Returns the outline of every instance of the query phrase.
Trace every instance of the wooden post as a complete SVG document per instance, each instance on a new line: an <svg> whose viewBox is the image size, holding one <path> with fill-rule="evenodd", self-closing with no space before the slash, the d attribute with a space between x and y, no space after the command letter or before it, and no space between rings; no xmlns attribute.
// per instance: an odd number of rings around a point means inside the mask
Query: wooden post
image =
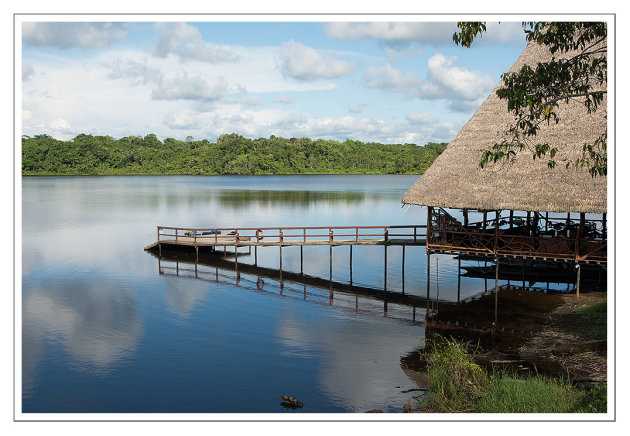
<svg viewBox="0 0 630 436"><path fill-rule="evenodd" d="M547 234L549 227L549 212L546 212L545 215L545 231Z"/></svg>
<svg viewBox="0 0 630 436"><path fill-rule="evenodd" d="M602 217L602 237L605 239L607 239L606 234L606 229L607 227L606 222L606 218L607 214L603 212Z"/></svg>
<svg viewBox="0 0 630 436"><path fill-rule="evenodd" d="M196 258L196 262L200 261L199 260L199 249L198 245L195 244Z"/></svg>
<svg viewBox="0 0 630 436"><path fill-rule="evenodd" d="M254 266L257 267L257 245L255 246L254 247L255 261Z"/></svg>
<svg viewBox="0 0 630 436"><path fill-rule="evenodd" d="M234 250L235 262L235 269L238 273L238 249L237 245L234 246L235 252Z"/></svg>
<svg viewBox="0 0 630 436"><path fill-rule="evenodd" d="M510 210L509 219L509 228L512 229L513 227L513 223L514 211L512 210Z"/></svg>
<svg viewBox="0 0 630 436"><path fill-rule="evenodd" d="M198 278L198 266L196 261L195 264L195 277Z"/></svg>
<svg viewBox="0 0 630 436"><path fill-rule="evenodd" d="M428 302L430 295L430 256L431 256L430 252L428 252L426 253L427 259L427 294L426 296Z"/></svg>
<svg viewBox="0 0 630 436"><path fill-rule="evenodd" d="M384 292L388 291L387 290L387 240L387 229L385 232L384 242L385 240L384 247Z"/></svg>
<svg viewBox="0 0 630 436"><path fill-rule="evenodd" d="M329 247L329 257L330 261L329 266L329 304L332 304L333 295L332 282L333 266L332 257L333 251L333 247L331 244Z"/></svg>
<svg viewBox="0 0 630 436"><path fill-rule="evenodd" d="M580 283L581 269L581 265L578 263L576 266L577 271L576 288L576 296L579 297L580 295Z"/></svg>
<svg viewBox="0 0 630 436"><path fill-rule="evenodd" d="M431 221L432 209L433 209L430 205L427 209L427 222L426 239L426 243L427 251L431 241Z"/></svg>
<svg viewBox="0 0 630 436"><path fill-rule="evenodd" d="M461 286L460 288L461 276L461 256L458 256L458 275L457 294L457 301L459 304L460 300L460 292Z"/></svg>
<svg viewBox="0 0 630 436"><path fill-rule="evenodd" d="M531 229L531 212L529 211L527 211L527 214L526 229L529 236Z"/></svg>
<svg viewBox="0 0 630 436"><path fill-rule="evenodd" d="M280 280L282 280L282 245L280 245L279 248L279 256L280 276Z"/></svg>
<svg viewBox="0 0 630 436"><path fill-rule="evenodd" d="M402 248L402 293L404 296L405 292L405 245L403 245Z"/></svg>
<svg viewBox="0 0 630 436"><path fill-rule="evenodd" d="M350 245L350 258L349 263L350 263L349 267L350 271L350 287L352 287L353 283L353 247L354 246Z"/></svg>
<svg viewBox="0 0 630 436"><path fill-rule="evenodd" d="M483 214L483 220L482 229L485 233L486 227L487 215L487 211L484 211Z"/></svg>
<svg viewBox="0 0 630 436"><path fill-rule="evenodd" d="M498 322L498 294L499 290L498 286L499 274L499 259L497 256L495 259L496 270L495 273L495 303L494 322L494 326L496 326Z"/></svg>
<svg viewBox="0 0 630 436"><path fill-rule="evenodd" d="M464 226L467 227L469 222L468 209L464 208L463 210L463 214Z"/></svg>
<svg viewBox="0 0 630 436"><path fill-rule="evenodd" d="M300 274L303 274L303 245L300 245Z"/></svg>
<svg viewBox="0 0 630 436"><path fill-rule="evenodd" d="M497 255L498 247L498 233L500 217L500 212L498 209L495 213L495 228L494 247L494 252L495 256Z"/></svg>

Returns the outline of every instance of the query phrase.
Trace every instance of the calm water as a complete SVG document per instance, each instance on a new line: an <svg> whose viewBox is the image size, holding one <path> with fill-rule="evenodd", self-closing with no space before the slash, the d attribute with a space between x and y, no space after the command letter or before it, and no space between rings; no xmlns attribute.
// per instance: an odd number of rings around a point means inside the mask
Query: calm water
<svg viewBox="0 0 630 436"><path fill-rule="evenodd" d="M156 225L215 227L425 224L427 211L419 207L401 208L401 196L416 180L417 176L305 176L221 177L137 176L133 177L53 177L23 178L22 271L23 346L22 365L23 412L259 412L296 413L280 406L280 394L293 395L305 403L300 412L363 412L375 408L397 413L414 393L400 393L415 386L401 368L400 359L417 348L425 333L421 308L413 321L411 306L391 305L385 313L382 301L360 297L358 304L354 296L339 294L330 305L327 290L287 282L281 289L277 281L266 277L264 292L256 284L260 278L243 272L238 278L232 268L200 267L196 278L189 265L159 260L142 249L156 240ZM354 247L353 284L380 289L383 285L383 247ZM423 247L408 247L405 260L405 290L408 294L427 295L426 258ZM447 256L431 256L431 262L439 261L439 300L458 300L457 261ZM328 279L328 247L304 247L304 273ZM387 290L402 289L400 247L389 248ZM334 248L333 281L348 282L349 246ZM300 270L299 247L283 249L283 269L296 272ZM459 299L483 292L484 280L467 279L459 285ZM269 247L258 250L258 264L277 269L279 249ZM253 258L239 255L239 262L253 263ZM434 276L430 292L437 293Z"/></svg>

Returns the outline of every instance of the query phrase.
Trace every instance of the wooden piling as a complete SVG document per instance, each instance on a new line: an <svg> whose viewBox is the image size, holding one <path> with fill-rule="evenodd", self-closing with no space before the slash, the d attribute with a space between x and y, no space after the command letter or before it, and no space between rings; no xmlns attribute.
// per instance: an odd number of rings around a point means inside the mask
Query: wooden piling
<svg viewBox="0 0 630 436"><path fill-rule="evenodd" d="M578 263L576 266L577 271L576 288L576 296L579 297L580 293L580 283L581 269L581 265Z"/></svg>
<svg viewBox="0 0 630 436"><path fill-rule="evenodd" d="M497 256L495 259L495 266L496 264L495 273L495 302L494 321L494 325L496 326L498 322L498 294L499 290L498 286L499 274L499 259Z"/></svg>
<svg viewBox="0 0 630 436"><path fill-rule="evenodd" d="M403 244L402 249L402 293L404 296L405 292L405 247Z"/></svg>

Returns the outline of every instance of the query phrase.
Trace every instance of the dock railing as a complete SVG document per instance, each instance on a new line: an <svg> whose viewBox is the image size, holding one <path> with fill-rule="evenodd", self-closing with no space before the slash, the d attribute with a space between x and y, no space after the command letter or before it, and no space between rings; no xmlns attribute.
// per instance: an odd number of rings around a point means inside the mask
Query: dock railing
<svg viewBox="0 0 630 436"><path fill-rule="evenodd" d="M336 242L343 243L368 243L372 241L382 240L388 242L404 240L408 243L423 244L426 233L426 225L395 225L391 226L316 226L294 227L228 227L204 228L157 226L158 243L170 242L181 243L192 243L196 245L264 245L270 244L279 245L307 245L313 243L332 245Z"/></svg>

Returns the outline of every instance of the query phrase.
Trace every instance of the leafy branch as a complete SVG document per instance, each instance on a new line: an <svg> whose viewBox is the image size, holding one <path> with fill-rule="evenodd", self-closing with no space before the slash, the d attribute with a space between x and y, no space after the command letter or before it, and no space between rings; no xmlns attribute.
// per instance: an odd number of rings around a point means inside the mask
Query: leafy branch
<svg viewBox="0 0 630 436"><path fill-rule="evenodd" d="M539 62L536 66L524 65L520 70L502 75L503 86L497 90L497 97L507 101L507 110L514 115L514 122L506 132L507 139L493 145L491 149L483 151L479 164L482 168L489 163L494 163L502 160L513 161L518 153L526 149L530 151L534 159L546 157L549 168L555 168L557 148L549 144L536 141L536 136L543 125L557 124L561 122L558 111L560 103L567 103L571 100L581 100L589 114L598 110L607 92L606 23L598 22L524 22L523 26L527 41L545 45L554 56L548 62ZM607 175L607 157L606 153L607 135L604 130L593 143L583 145L582 156L574 162L566 163L567 168L572 164L577 168L587 167L592 177ZM453 35L454 42L469 48L474 39L487 30L484 22L459 22L460 32ZM555 54L563 54L563 58L556 58Z"/></svg>

